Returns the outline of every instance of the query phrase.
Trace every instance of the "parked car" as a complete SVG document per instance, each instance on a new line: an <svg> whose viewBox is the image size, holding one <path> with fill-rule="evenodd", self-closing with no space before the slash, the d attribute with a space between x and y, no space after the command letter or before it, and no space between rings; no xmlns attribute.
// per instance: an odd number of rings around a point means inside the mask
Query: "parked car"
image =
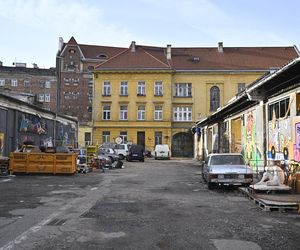
<svg viewBox="0 0 300 250"><path fill-rule="evenodd" d="M128 150L128 145L126 144L115 144L114 148L116 153L117 154L118 154L120 159L122 160L126 158L128 154L129 148Z"/></svg>
<svg viewBox="0 0 300 250"><path fill-rule="evenodd" d="M253 180L253 173L250 167L245 165L244 157L240 154L228 153L220 153L218 154L210 154L207 159L207 160L203 162L203 166L202 173L203 178L207 183L209 189L216 185L243 185L248 186Z"/></svg>
<svg viewBox="0 0 300 250"><path fill-rule="evenodd" d="M144 148L140 145L131 145L129 149L129 151L127 157L127 161L130 161L128 162L135 160L137 160L141 162L144 162Z"/></svg>
<svg viewBox="0 0 300 250"><path fill-rule="evenodd" d="M169 146L166 144L159 144L155 146L154 155L155 153L155 160L160 159L170 159L171 154Z"/></svg>
<svg viewBox="0 0 300 250"><path fill-rule="evenodd" d="M110 158L111 162L114 163L114 162L119 160L119 158L118 154L116 154L115 150L112 148L104 148L100 147L98 150L98 155L105 155Z"/></svg>
<svg viewBox="0 0 300 250"><path fill-rule="evenodd" d="M99 155L98 153L97 163L96 163L98 168L103 168L101 169L107 168L112 169L113 167L113 165L111 161L111 157L110 159L109 157L105 155L100 153Z"/></svg>

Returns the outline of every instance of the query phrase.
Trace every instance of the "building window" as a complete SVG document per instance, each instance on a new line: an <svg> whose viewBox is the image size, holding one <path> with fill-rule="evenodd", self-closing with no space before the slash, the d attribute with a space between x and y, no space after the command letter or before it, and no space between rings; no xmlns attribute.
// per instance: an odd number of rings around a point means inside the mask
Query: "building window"
<svg viewBox="0 0 300 250"><path fill-rule="evenodd" d="M24 80L24 87L27 87L25 88L30 87L30 81L28 80Z"/></svg>
<svg viewBox="0 0 300 250"><path fill-rule="evenodd" d="M50 102L50 94L45 94L45 102Z"/></svg>
<svg viewBox="0 0 300 250"><path fill-rule="evenodd" d="M128 94L128 83L124 81L123 80L120 84L120 95L125 96L129 95Z"/></svg>
<svg viewBox="0 0 300 250"><path fill-rule="evenodd" d="M85 145L90 145L91 143L91 132L85 132L84 136L85 140Z"/></svg>
<svg viewBox="0 0 300 250"><path fill-rule="evenodd" d="M289 117L290 115L290 111L289 104L290 98L287 98L283 99L274 103L268 105L268 120L270 121L274 118L278 119L279 118Z"/></svg>
<svg viewBox="0 0 300 250"><path fill-rule="evenodd" d="M220 106L220 91L218 87L217 86L213 86L210 90L210 111L216 111Z"/></svg>
<svg viewBox="0 0 300 250"><path fill-rule="evenodd" d="M128 109L127 105L121 105L120 108L120 120L127 120L128 118Z"/></svg>
<svg viewBox="0 0 300 250"><path fill-rule="evenodd" d="M241 93L244 89L245 91L246 84L244 83L238 83L238 93Z"/></svg>
<svg viewBox="0 0 300 250"><path fill-rule="evenodd" d="M155 145L162 144L162 132L155 132L155 136L154 134L155 140Z"/></svg>
<svg viewBox="0 0 300 250"><path fill-rule="evenodd" d="M137 119L140 120L145 120L145 106L144 105L140 105L139 107L138 105L138 110Z"/></svg>
<svg viewBox="0 0 300 250"><path fill-rule="evenodd" d="M119 137L123 138L122 139L122 142L125 143L127 143L128 139L127 131L121 131Z"/></svg>
<svg viewBox="0 0 300 250"><path fill-rule="evenodd" d="M104 82L103 85L102 95L105 96L110 96L111 94L111 87L110 82Z"/></svg>
<svg viewBox="0 0 300 250"><path fill-rule="evenodd" d="M146 88L145 90L146 86L144 85L146 85L145 81L139 81L138 84L137 91L137 95L140 96L145 96L146 94Z"/></svg>
<svg viewBox="0 0 300 250"><path fill-rule="evenodd" d="M173 117L174 121L192 121L192 108L190 107L174 107L173 110Z"/></svg>
<svg viewBox="0 0 300 250"><path fill-rule="evenodd" d="M155 106L154 116L154 120L162 120L163 110L162 111L162 106L158 105L160 106Z"/></svg>
<svg viewBox="0 0 300 250"><path fill-rule="evenodd" d="M11 86L13 87L17 87L18 85L18 80L16 79L11 79Z"/></svg>
<svg viewBox="0 0 300 250"><path fill-rule="evenodd" d="M39 102L44 102L45 101L45 97L44 94L39 94L38 98Z"/></svg>
<svg viewBox="0 0 300 250"><path fill-rule="evenodd" d="M0 86L5 86L5 79L0 79Z"/></svg>
<svg viewBox="0 0 300 250"><path fill-rule="evenodd" d="M175 97L191 97L192 95L192 84L190 83L176 83L175 86Z"/></svg>
<svg viewBox="0 0 300 250"><path fill-rule="evenodd" d="M154 95L157 96L162 96L163 94L163 86L161 81L156 81L154 85Z"/></svg>
<svg viewBox="0 0 300 250"><path fill-rule="evenodd" d="M51 88L51 82L48 80L46 80L45 83L45 88Z"/></svg>
<svg viewBox="0 0 300 250"><path fill-rule="evenodd" d="M102 134L102 143L109 143L110 141L110 131L103 131Z"/></svg>
<svg viewBox="0 0 300 250"><path fill-rule="evenodd" d="M103 105L103 120L110 120L110 115L111 111L110 110L110 106L109 105L105 105L104 107Z"/></svg>

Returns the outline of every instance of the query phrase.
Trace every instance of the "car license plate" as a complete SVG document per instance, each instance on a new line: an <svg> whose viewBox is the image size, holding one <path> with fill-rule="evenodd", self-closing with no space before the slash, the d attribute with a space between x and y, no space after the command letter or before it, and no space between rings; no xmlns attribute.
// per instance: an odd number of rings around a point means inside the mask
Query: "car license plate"
<svg viewBox="0 0 300 250"><path fill-rule="evenodd" d="M229 179L234 179L238 178L238 175L236 174L226 174L225 173L224 178Z"/></svg>
<svg viewBox="0 0 300 250"><path fill-rule="evenodd" d="M138 156L138 154L133 154L133 156Z"/></svg>

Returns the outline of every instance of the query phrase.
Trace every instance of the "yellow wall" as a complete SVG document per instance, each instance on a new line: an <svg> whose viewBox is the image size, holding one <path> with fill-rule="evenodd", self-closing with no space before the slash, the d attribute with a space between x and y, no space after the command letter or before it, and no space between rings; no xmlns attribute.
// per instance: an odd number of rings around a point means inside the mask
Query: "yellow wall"
<svg viewBox="0 0 300 250"><path fill-rule="evenodd" d="M220 106L225 105L231 98L237 94L238 83L246 83L246 85L256 80L263 73L257 72L232 73L226 72L212 72L206 73L202 72L192 73L187 73L168 71L146 71L140 72L136 71L126 72L117 72L108 71L104 72L94 72L94 79L93 119L93 143L102 143L102 131L110 131L110 135L111 143L119 135L120 131L127 131L129 141L137 143L137 131L145 131L145 140L146 148L150 149L154 147L154 131L163 131L163 143L171 144L172 136L179 132L187 132L195 122L211 114L210 107L210 88L217 85L220 89ZM192 122L172 122L173 116L173 106L186 105L192 107ZM192 83L192 97L183 98L173 97L173 89L175 83ZM154 105L163 105L163 121L154 121ZM146 121L137 121L137 105L145 105L146 115ZM128 121L119 121L120 105L125 104L128 106ZM108 104L111 106L111 121L102 120L102 107ZM137 96L137 85L138 81L146 81L146 96ZM155 81L163 81L163 96L154 96L154 85ZM103 81L109 81L111 85L111 96L102 96ZM128 96L120 96L120 81L128 81Z"/></svg>
<svg viewBox="0 0 300 250"><path fill-rule="evenodd" d="M78 148L86 147L85 146L85 134L86 132L90 132L92 135L92 127L90 126L79 126L78 131Z"/></svg>

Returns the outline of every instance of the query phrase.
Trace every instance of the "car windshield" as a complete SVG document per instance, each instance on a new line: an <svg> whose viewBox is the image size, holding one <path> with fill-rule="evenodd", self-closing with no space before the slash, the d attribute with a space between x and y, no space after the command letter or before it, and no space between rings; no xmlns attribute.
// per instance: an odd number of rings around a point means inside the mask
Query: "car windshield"
<svg viewBox="0 0 300 250"><path fill-rule="evenodd" d="M244 159L239 155L214 155L216 156L211 156L210 165L244 165Z"/></svg>

